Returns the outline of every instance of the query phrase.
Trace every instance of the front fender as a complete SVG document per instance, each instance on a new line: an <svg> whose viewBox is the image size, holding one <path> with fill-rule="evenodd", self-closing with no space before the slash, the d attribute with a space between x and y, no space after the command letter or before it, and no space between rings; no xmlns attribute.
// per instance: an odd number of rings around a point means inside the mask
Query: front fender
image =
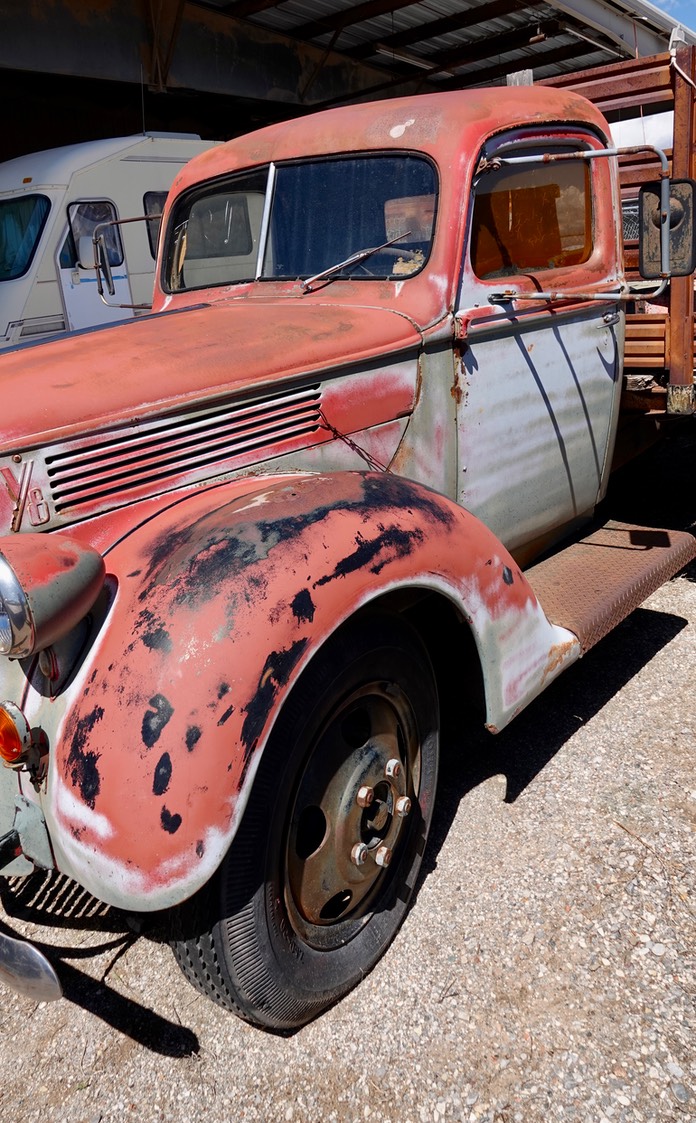
<svg viewBox="0 0 696 1123"><path fill-rule="evenodd" d="M500 727L578 652L570 633L548 624L527 581L494 535L465 510L435 492L391 474L344 473L248 482L245 495L224 487L197 493L137 529L109 552L106 565L118 586L112 610L76 682L52 752L46 815L58 864L100 898L121 907L139 910L161 909L185 899L209 879L229 847L247 799L259 759L286 694L327 637L350 615L387 591L416 586L444 592L469 621L481 656L490 725Z"/></svg>

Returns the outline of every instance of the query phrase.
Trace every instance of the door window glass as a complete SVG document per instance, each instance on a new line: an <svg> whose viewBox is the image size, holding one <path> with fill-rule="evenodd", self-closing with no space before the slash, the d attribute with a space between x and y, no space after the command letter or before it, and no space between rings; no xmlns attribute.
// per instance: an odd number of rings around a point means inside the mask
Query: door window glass
<svg viewBox="0 0 696 1123"><path fill-rule="evenodd" d="M101 200L92 200L71 204L68 209L69 226L72 239L71 249L74 256L72 266L77 264L81 238L88 237L92 239L95 228L103 223L115 222L117 218L115 207L111 203ZM124 257L118 226L106 226L103 232L109 263L112 267L122 265ZM63 254L67 252L67 242L61 254L61 265L63 265Z"/></svg>
<svg viewBox="0 0 696 1123"><path fill-rule="evenodd" d="M584 160L502 167L482 173L475 190L471 242L471 261L474 272L481 280L580 264L588 260L592 250L592 218L589 168Z"/></svg>

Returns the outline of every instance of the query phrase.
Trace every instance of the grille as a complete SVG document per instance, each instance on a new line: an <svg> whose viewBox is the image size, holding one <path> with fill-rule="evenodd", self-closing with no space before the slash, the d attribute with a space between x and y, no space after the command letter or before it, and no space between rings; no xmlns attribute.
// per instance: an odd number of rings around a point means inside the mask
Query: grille
<svg viewBox="0 0 696 1123"><path fill-rule="evenodd" d="M284 444L315 432L321 427L319 385L294 391L224 404L179 416L160 419L142 426L133 426L119 434L79 443L81 447L46 456L46 466L55 512L59 514L107 502L115 496L127 498L129 492L149 487L161 489L173 480L207 478L220 471L230 470L239 462L249 463L261 458L271 447L280 453Z"/></svg>

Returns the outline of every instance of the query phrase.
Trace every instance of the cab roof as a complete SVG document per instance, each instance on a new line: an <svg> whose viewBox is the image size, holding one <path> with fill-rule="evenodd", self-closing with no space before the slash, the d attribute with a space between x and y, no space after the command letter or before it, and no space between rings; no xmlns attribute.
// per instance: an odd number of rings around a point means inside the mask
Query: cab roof
<svg viewBox="0 0 696 1123"><path fill-rule="evenodd" d="M519 87L497 87L430 94L358 104L329 110L273 125L232 140L193 159L176 177L172 188L177 192L202 181L244 168L292 159L368 150L414 150L424 152L441 164L463 151L475 153L486 137L504 129L544 123L559 124L577 123L594 128L604 136L608 136L608 126L600 113L589 101L569 91L523 86Z"/></svg>

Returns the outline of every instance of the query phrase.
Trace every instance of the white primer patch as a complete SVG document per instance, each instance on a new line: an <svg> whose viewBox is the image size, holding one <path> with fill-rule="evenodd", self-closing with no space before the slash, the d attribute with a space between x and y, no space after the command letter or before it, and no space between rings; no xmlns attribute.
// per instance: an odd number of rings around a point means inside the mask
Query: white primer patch
<svg viewBox="0 0 696 1123"><path fill-rule="evenodd" d="M93 810L80 800L56 777L56 809L64 819L88 828L101 838L105 839L113 836L114 832L112 824L107 817Z"/></svg>
<svg viewBox="0 0 696 1123"><path fill-rule="evenodd" d="M415 118L410 118L402 124L392 127L389 135L393 138L399 138L403 136L407 129L415 123Z"/></svg>

